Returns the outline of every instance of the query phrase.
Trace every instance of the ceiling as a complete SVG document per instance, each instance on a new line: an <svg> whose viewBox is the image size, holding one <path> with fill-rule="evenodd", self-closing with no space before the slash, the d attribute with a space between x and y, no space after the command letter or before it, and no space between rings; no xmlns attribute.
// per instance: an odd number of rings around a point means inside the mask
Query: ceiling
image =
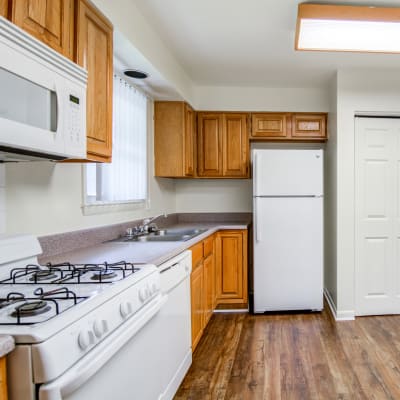
<svg viewBox="0 0 400 400"><path fill-rule="evenodd" d="M195 85L214 86L248 86L313 88L328 85L336 70L343 68L384 68L395 69L400 68L400 54L372 54L350 53L300 52L294 51L294 38L298 0L132 0L163 41L192 80ZM323 3L353 4L394 7L399 6L399 1L385 1L381 0L369 1L343 1L339 2L319 0L314 2Z"/></svg>

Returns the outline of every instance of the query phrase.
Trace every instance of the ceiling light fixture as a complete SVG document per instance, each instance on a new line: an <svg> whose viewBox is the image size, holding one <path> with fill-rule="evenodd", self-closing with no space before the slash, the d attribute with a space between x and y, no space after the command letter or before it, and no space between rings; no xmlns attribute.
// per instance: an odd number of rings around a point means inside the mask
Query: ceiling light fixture
<svg viewBox="0 0 400 400"><path fill-rule="evenodd" d="M367 52L400 53L400 8L391 8L360 6L334 5L302 3L298 7L298 13L296 30L295 45L296 50Z"/></svg>

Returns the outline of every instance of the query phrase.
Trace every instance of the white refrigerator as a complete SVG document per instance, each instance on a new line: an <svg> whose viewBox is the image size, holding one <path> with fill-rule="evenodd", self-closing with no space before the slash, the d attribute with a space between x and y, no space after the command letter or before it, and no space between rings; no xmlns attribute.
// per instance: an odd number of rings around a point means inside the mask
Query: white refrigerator
<svg viewBox="0 0 400 400"><path fill-rule="evenodd" d="M268 311L311 310L322 310L323 306L323 151L319 149L254 149L252 153L253 167L254 250L253 271L253 308L255 313L262 313Z"/></svg>

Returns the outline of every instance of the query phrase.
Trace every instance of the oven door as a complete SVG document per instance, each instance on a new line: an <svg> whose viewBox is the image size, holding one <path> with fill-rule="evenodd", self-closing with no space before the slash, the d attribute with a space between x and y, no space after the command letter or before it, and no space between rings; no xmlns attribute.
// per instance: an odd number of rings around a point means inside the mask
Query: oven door
<svg viewBox="0 0 400 400"><path fill-rule="evenodd" d="M86 357L82 359L64 374L50 383L44 384L39 387L39 400L87 400L91 399L102 400L129 400L138 399L155 400L159 398L162 392L160 374L162 373L158 370L160 350L157 339L160 334L157 330L156 320L154 317L165 303L168 296L160 296L145 307L145 311L140 311L110 336L93 349Z"/></svg>

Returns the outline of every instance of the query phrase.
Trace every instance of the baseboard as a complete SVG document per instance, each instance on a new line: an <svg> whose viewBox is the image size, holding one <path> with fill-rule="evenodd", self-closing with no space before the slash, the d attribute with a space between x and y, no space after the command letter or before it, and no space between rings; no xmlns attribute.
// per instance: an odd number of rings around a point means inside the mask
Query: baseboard
<svg viewBox="0 0 400 400"><path fill-rule="evenodd" d="M330 312L331 310L332 315L336 321L341 321L354 320L355 318L355 314L354 310L351 310L337 311L336 306L329 292L325 287L324 290L324 296L329 306Z"/></svg>
<svg viewBox="0 0 400 400"><path fill-rule="evenodd" d="M248 313L249 311L249 309L248 308L244 309L243 308L241 309L216 309L212 312L217 313Z"/></svg>

